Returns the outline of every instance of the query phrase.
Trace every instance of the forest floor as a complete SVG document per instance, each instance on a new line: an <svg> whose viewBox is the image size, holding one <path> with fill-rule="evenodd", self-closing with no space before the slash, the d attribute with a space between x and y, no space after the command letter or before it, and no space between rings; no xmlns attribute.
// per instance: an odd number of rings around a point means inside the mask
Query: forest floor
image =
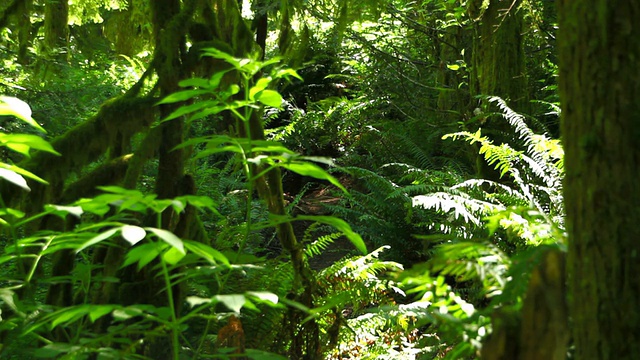
<svg viewBox="0 0 640 360"><path fill-rule="evenodd" d="M321 187L313 190L304 196L296 205L294 210L294 214L314 215L331 215L328 210L326 205L336 205L341 199L335 196L329 188ZM317 270L322 270L332 265L346 256L355 254L355 249L352 244L346 237L342 236L333 242L318 255L314 256L309 259L309 264L312 269ZM295 235L299 240L303 240L308 229L313 223L309 221L297 221L293 223ZM317 231L313 233L312 241L319 237L331 233L326 231Z"/></svg>

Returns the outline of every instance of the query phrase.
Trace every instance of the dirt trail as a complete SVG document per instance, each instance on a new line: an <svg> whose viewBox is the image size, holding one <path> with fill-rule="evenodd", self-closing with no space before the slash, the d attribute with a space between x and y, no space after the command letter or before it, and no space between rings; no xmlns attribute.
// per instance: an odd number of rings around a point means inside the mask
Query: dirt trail
<svg viewBox="0 0 640 360"><path fill-rule="evenodd" d="M294 209L294 214L315 215L331 215L325 205L336 205L341 199L331 194L329 190L325 188L321 188L315 190L304 196ZM313 257L309 260L310 267L315 270L320 270L330 266L344 257L353 253L354 247L348 239L344 237L340 237L333 242L320 254ZM294 231L298 239L302 240L308 228L313 223L308 221L298 221L294 223ZM314 238L328 233L314 232Z"/></svg>

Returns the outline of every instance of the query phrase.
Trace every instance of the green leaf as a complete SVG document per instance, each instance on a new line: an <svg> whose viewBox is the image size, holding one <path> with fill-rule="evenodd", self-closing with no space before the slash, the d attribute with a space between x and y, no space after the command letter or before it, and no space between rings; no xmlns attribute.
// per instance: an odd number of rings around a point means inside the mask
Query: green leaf
<svg viewBox="0 0 640 360"><path fill-rule="evenodd" d="M27 214L19 210L11 208L0 208L0 216L10 215L18 219L25 218L23 217Z"/></svg>
<svg viewBox="0 0 640 360"><path fill-rule="evenodd" d="M191 308L204 304L211 303L213 299L208 298L204 298L195 296L190 296L185 299Z"/></svg>
<svg viewBox="0 0 640 360"><path fill-rule="evenodd" d="M257 84L250 88L249 95L249 99L254 100L256 99L256 94L257 94L266 89L271 81L271 78L262 78L257 81Z"/></svg>
<svg viewBox="0 0 640 360"><path fill-rule="evenodd" d="M52 320L50 325L51 329L52 329L63 323L70 323L74 321L87 314L90 309L90 305L81 305L73 307L68 307L56 313L52 314Z"/></svg>
<svg viewBox="0 0 640 360"><path fill-rule="evenodd" d="M201 95L208 94L211 92L208 90L201 90L197 89L195 90L187 90L179 91L169 95L157 103L155 104L158 105L172 103L188 100L192 98Z"/></svg>
<svg viewBox="0 0 640 360"><path fill-rule="evenodd" d="M164 241L171 246L179 250L183 254L185 254L184 245L182 240L172 233L168 231L163 229L153 228L144 228L147 230L152 232L159 238Z"/></svg>
<svg viewBox="0 0 640 360"><path fill-rule="evenodd" d="M128 266L134 263L138 263L138 270L145 266L158 256L167 246L163 243L153 242L135 246L126 253L125 258L122 267Z"/></svg>
<svg viewBox="0 0 640 360"><path fill-rule="evenodd" d="M134 245L146 237L146 231L142 228L138 226L130 225L126 225L121 228L122 237L132 245Z"/></svg>
<svg viewBox="0 0 640 360"><path fill-rule="evenodd" d="M174 247L171 247L168 251L163 254L162 259L167 263L171 265L176 265L185 255L185 253L181 251Z"/></svg>
<svg viewBox="0 0 640 360"><path fill-rule="evenodd" d="M213 199L207 196L186 195L175 198L176 200L185 201L192 206L200 210L205 209L212 211L217 213L217 205Z"/></svg>
<svg viewBox="0 0 640 360"><path fill-rule="evenodd" d="M100 318L110 313L116 308L119 306L115 305L92 305L89 312L89 317L92 323L99 319Z"/></svg>
<svg viewBox="0 0 640 360"><path fill-rule="evenodd" d="M232 70L226 70L224 71L219 71L213 74L210 79L207 88L212 88L210 89L216 88L219 86L225 74Z"/></svg>
<svg viewBox="0 0 640 360"><path fill-rule="evenodd" d="M288 76L294 77L302 81L303 81L303 79L295 70L291 69L282 69L277 71L274 75L275 78L285 78L290 77Z"/></svg>
<svg viewBox="0 0 640 360"><path fill-rule="evenodd" d="M0 168L6 169L14 172L30 179L34 180L43 184L48 185L48 182L34 174L28 171L17 166L4 163L0 163Z"/></svg>
<svg viewBox="0 0 640 360"><path fill-rule="evenodd" d="M52 343L37 349L33 352L33 356L40 358L54 358L60 355L60 354L72 352L77 350L81 347L65 343Z"/></svg>
<svg viewBox="0 0 640 360"><path fill-rule="evenodd" d="M183 242L185 247L191 252L195 254L213 264L221 263L229 267L230 263L227 257L222 253L208 245L201 243L189 240L184 240Z"/></svg>
<svg viewBox="0 0 640 360"><path fill-rule="evenodd" d="M367 254L366 246L363 240L360 235L354 232L348 223L341 219L335 217L329 216L320 216L304 215L296 216L295 220L306 220L318 222L330 225L334 227L343 233L354 245L358 250L364 254Z"/></svg>
<svg viewBox="0 0 640 360"><path fill-rule="evenodd" d="M46 133L45 129L40 126L31 116L32 112L28 104L20 99L13 97L4 96L0 96L0 116L7 115L11 115L16 117L22 120L28 124L42 132Z"/></svg>
<svg viewBox="0 0 640 360"><path fill-rule="evenodd" d="M225 106L212 106L214 107L209 107L189 117L189 121L192 121L201 119L210 115L214 115L226 110L228 108Z"/></svg>
<svg viewBox="0 0 640 360"><path fill-rule="evenodd" d="M213 299L223 304L232 311L239 313L242 308L246 304L246 299L244 295L236 294L229 295L217 295L213 297Z"/></svg>
<svg viewBox="0 0 640 360"><path fill-rule="evenodd" d="M273 304L278 304L279 299L278 295L275 294L270 292L260 291L249 291L245 294L255 297L264 302L269 302Z"/></svg>
<svg viewBox="0 0 640 360"><path fill-rule="evenodd" d="M343 192L348 193L346 189L336 178L331 175L326 171L317 165L311 163L303 162L282 162L277 165L304 176L309 176L313 177L317 179L326 180L330 182L342 190Z"/></svg>
<svg viewBox="0 0 640 360"><path fill-rule="evenodd" d="M31 190L26 181L22 176L11 170L0 168L0 178L2 178L9 182L10 182L27 191Z"/></svg>
<svg viewBox="0 0 640 360"><path fill-rule="evenodd" d="M204 48L203 51L203 56L207 56L212 57L219 59L221 59L235 67L233 68L239 69L241 65L240 64L241 59L236 58L230 55L215 48Z"/></svg>
<svg viewBox="0 0 640 360"><path fill-rule="evenodd" d="M456 64L451 64L453 65L447 65L447 69L448 68L451 70L456 71L460 69L460 66Z"/></svg>
<svg viewBox="0 0 640 360"><path fill-rule="evenodd" d="M192 104L182 106L174 111L169 115L160 122L165 122L179 117L188 114L207 108L213 108L220 107L218 101L209 100L207 101L199 101Z"/></svg>
<svg viewBox="0 0 640 360"><path fill-rule="evenodd" d="M44 206L46 210L51 212L51 214L58 216L63 219L65 219L67 214L70 214L78 218L80 218L84 211L81 206L67 206L53 205L49 204Z"/></svg>
<svg viewBox="0 0 640 360"><path fill-rule="evenodd" d="M0 143L26 156L29 156L29 149L34 149L51 153L57 155L61 155L55 151L49 142L39 136L27 134L0 134Z"/></svg>
<svg viewBox="0 0 640 360"><path fill-rule="evenodd" d="M186 79L179 82L178 85L181 87L196 87L205 88L209 87L209 80L202 78L189 78L191 79Z"/></svg>
<svg viewBox="0 0 640 360"><path fill-rule="evenodd" d="M256 99L260 102L268 106L274 107L280 109L282 106L282 102L283 100L281 95L277 91L271 90L264 90L257 95Z"/></svg>
<svg viewBox="0 0 640 360"><path fill-rule="evenodd" d="M78 253L88 247L94 245L107 239L111 237L117 232L121 229L119 228L113 228L98 235L92 238L75 251Z"/></svg>

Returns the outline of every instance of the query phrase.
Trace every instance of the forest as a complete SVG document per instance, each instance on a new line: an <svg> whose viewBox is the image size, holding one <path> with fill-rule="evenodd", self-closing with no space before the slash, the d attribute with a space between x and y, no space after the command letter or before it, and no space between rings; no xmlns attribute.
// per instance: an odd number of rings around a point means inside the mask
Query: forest
<svg viewBox="0 0 640 360"><path fill-rule="evenodd" d="M640 359L640 105L640 4L623 0L1 0L0 13L0 359L258 359L486 359L491 360Z"/></svg>

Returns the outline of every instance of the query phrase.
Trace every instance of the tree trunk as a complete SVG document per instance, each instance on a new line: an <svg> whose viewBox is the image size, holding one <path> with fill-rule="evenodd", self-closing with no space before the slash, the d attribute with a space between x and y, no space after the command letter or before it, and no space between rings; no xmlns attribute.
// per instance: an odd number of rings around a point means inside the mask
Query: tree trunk
<svg viewBox="0 0 640 360"><path fill-rule="evenodd" d="M18 10L18 34L19 44L17 58L17 62L24 65L28 64L29 60L28 55L28 49L31 44L32 39L30 18L31 14L31 9L33 5L33 0L23 0Z"/></svg>
<svg viewBox="0 0 640 360"><path fill-rule="evenodd" d="M69 8L67 0L47 0L45 6L45 19L44 21L45 31L44 43L47 50L51 53L57 53L54 57L60 60L67 60L69 34L68 23L68 16Z"/></svg>
<svg viewBox="0 0 640 360"><path fill-rule="evenodd" d="M562 130L565 150L565 199L569 240L568 270L569 274L569 298L573 340L577 359L640 359L640 240L640 210L640 111L640 41L640 6L637 1L619 0L560 0L559 5L559 26L560 93L563 110Z"/></svg>
<svg viewBox="0 0 640 360"><path fill-rule="evenodd" d="M517 111L526 111L526 106L528 101L525 70L525 61L523 43L523 21L524 11L520 10L521 0L491 0L485 9L483 0L475 0L469 4L469 15L476 19L475 28L476 38L473 49L473 67L470 79L472 95L492 95L499 96L507 101L511 107Z"/></svg>

